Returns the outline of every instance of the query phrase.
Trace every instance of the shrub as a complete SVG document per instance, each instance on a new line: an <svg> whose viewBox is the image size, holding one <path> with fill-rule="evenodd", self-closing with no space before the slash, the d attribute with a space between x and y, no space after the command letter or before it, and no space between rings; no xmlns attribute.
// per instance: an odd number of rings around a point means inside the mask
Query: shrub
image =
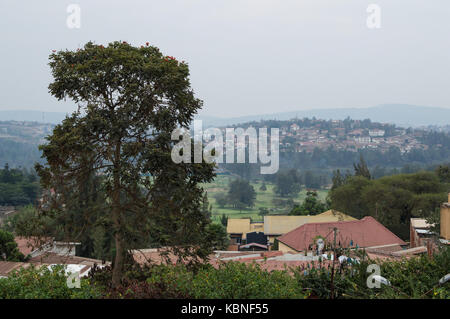
<svg viewBox="0 0 450 319"><path fill-rule="evenodd" d="M67 279L63 266L53 266L51 271L46 265L39 268L31 266L28 268L23 268L13 273L7 278L0 279L0 299L82 299L97 298L101 296L101 291L95 285L91 285L86 279L81 278L81 288L69 288L67 285Z"/></svg>
<svg viewBox="0 0 450 319"><path fill-rule="evenodd" d="M236 262L227 262L220 265L218 270L212 267L207 267L199 271L193 279L192 286L192 295L196 298L213 298L217 299L228 298L256 299L261 298L304 298L305 295L297 284L293 277L289 275L287 271L275 271L269 272L260 268L258 264L247 264Z"/></svg>

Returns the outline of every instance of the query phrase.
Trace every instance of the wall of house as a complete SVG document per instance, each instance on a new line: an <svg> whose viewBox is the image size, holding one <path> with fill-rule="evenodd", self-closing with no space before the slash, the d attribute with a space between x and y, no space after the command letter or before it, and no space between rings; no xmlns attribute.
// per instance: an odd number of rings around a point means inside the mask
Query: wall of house
<svg viewBox="0 0 450 319"><path fill-rule="evenodd" d="M448 202L443 204L442 204L440 212L440 236L447 240L450 240L450 194L449 192L448 198Z"/></svg>
<svg viewBox="0 0 450 319"><path fill-rule="evenodd" d="M284 253L291 252L297 252L297 251L290 247L286 245L279 241L278 242L278 250Z"/></svg>
<svg viewBox="0 0 450 319"><path fill-rule="evenodd" d="M270 244L273 244L275 239L276 238L280 236L278 235L268 235L268 240Z"/></svg>
<svg viewBox="0 0 450 319"><path fill-rule="evenodd" d="M49 251L56 254L64 256L75 256L76 254L76 246L74 245L55 244L54 244L52 248Z"/></svg>

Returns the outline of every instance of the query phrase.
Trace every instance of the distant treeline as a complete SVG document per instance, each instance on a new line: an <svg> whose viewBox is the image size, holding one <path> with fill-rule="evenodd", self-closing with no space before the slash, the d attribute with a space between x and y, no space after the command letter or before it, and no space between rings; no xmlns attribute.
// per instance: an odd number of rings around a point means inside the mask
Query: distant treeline
<svg viewBox="0 0 450 319"><path fill-rule="evenodd" d="M39 193L39 185L36 174L34 172L30 172L26 169L10 169L8 164L5 164L4 168L0 170L0 206L18 206L32 204L37 200Z"/></svg>
<svg viewBox="0 0 450 319"><path fill-rule="evenodd" d="M0 167L2 167L7 163L12 167L17 168L22 167L29 168L33 168L36 162L42 162L41 153L38 148L38 145L34 143L29 143L19 142L9 139L4 138L0 138Z"/></svg>

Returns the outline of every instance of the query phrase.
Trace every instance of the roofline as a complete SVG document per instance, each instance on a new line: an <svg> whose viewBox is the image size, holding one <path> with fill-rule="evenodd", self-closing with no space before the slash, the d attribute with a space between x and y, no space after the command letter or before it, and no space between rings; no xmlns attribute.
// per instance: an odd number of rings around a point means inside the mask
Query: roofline
<svg viewBox="0 0 450 319"><path fill-rule="evenodd" d="M341 225L345 223L360 223L364 221L364 220L368 220L372 219L381 226L385 228L401 242L397 245L406 245L406 242L404 241L391 231L385 226L376 220L374 217L370 216L364 216L363 218L354 220L346 221L328 222L324 222L306 223L294 229L289 232L282 235L278 240L282 242L283 241L279 239L286 235L299 229L299 228L314 225L319 225L323 226L328 224L329 225Z"/></svg>

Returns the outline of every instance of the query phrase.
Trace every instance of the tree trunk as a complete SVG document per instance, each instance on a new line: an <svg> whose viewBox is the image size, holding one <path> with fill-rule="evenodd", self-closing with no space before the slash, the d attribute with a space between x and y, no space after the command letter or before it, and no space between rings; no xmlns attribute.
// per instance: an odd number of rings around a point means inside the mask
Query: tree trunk
<svg viewBox="0 0 450 319"><path fill-rule="evenodd" d="M114 159L114 164L113 181L114 185L112 197L112 217L115 229L115 233L114 233L116 253L115 257L112 277L112 281L113 287L119 286L122 278L123 265L124 259L124 249L123 240L121 232L121 220L120 216L121 212L120 205L120 173L119 169L120 163L121 143L120 139L116 144Z"/></svg>
<svg viewBox="0 0 450 319"><path fill-rule="evenodd" d="M114 263L112 278L112 281L113 287L118 287L120 284L122 276L124 253L124 248L122 244L122 240L119 232L116 232L115 236L115 243L116 253Z"/></svg>

